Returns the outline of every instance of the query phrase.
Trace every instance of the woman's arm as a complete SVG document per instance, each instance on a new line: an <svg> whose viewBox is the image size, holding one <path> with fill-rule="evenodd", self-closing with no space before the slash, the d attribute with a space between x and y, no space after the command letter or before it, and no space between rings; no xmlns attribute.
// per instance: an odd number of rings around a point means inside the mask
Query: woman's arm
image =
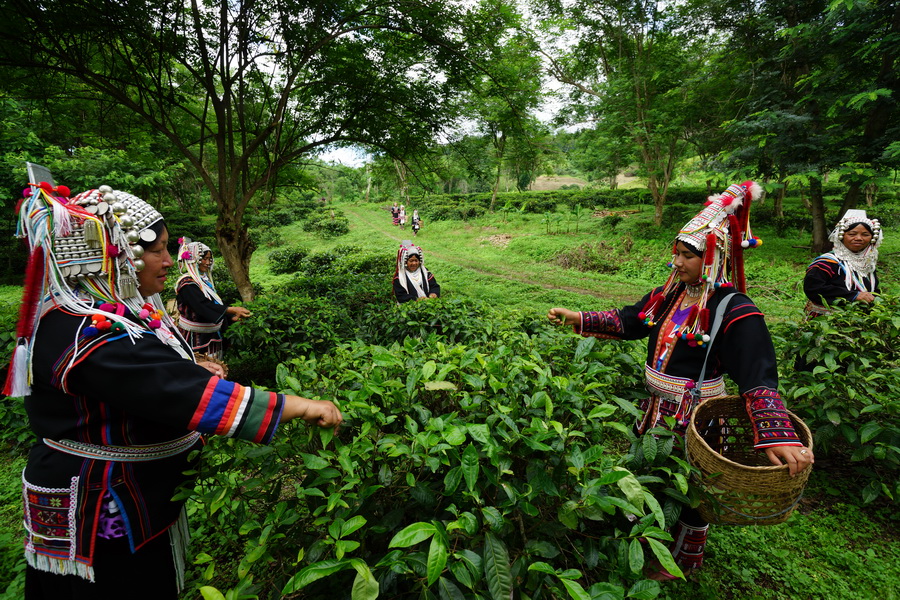
<svg viewBox="0 0 900 600"><path fill-rule="evenodd" d="M762 314L756 306L746 297L734 298L723 322L722 329L714 344L715 353L721 365L737 385L746 403L746 409L754 431L754 448L765 451L771 463L781 465L783 460L788 465L792 476L814 462L813 452L805 447L796 432L778 391L777 363L773 344Z"/></svg>

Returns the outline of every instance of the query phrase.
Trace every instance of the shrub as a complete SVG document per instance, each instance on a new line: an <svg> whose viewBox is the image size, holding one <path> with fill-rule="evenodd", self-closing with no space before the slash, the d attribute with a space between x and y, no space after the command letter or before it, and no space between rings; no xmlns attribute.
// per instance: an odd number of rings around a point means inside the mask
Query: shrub
<svg viewBox="0 0 900 600"><path fill-rule="evenodd" d="M868 503L883 494L895 500L900 499L900 367L900 316L900 297L884 295L874 305L843 304L830 315L812 319L798 329L788 327L781 335L791 340L790 353L812 364L812 371L795 371L783 389L786 401L792 410L804 419L814 433L817 456L833 455L854 465L860 476L867 482L862 491L862 499Z"/></svg>
<svg viewBox="0 0 900 600"><path fill-rule="evenodd" d="M299 592L309 597L345 596L349 588L384 597L569 597L656 597L660 585L643 578L643 567L655 557L672 570L665 527L676 519L681 501L689 501L689 467L674 455L671 435L633 439L622 415L635 409L616 392L625 377L637 382L642 363L620 347L545 329L536 335L502 334L494 344L474 346L447 344L434 336L381 346L350 342L319 358L297 357L279 369L279 387L307 397L335 398L346 418L340 439L327 431L289 425L271 448L242 447L227 440L212 440L195 496L203 578L210 587L244 589L251 583L262 599ZM219 445L228 445L228 453L216 453Z"/></svg>
<svg viewBox="0 0 900 600"><path fill-rule="evenodd" d="M337 237L349 233L349 220L343 215L342 211L336 210L316 212L310 216L303 225L303 230L309 232L314 233L326 239Z"/></svg>
<svg viewBox="0 0 900 600"><path fill-rule="evenodd" d="M297 246L293 246L274 251L268 257L269 268L272 273L279 274L291 273L297 271L300 267L301 262L309 253L309 249Z"/></svg>

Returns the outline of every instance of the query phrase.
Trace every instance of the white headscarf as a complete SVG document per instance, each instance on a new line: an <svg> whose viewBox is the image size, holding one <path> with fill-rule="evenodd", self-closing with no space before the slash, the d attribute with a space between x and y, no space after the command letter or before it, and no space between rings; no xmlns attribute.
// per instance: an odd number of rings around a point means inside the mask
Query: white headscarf
<svg viewBox="0 0 900 600"><path fill-rule="evenodd" d="M427 296L429 292L428 277L428 272L424 264L424 260L421 248L412 244L410 240L406 240L401 243L398 253L396 277L405 291L409 292L407 282L411 283L416 291L418 297L422 298ZM406 267L406 262L411 255L416 255L420 261L420 267L414 272L409 271Z"/></svg>
<svg viewBox="0 0 900 600"><path fill-rule="evenodd" d="M205 254L211 251L209 247L200 242L192 241L188 238L180 238L181 245L178 251L178 259L179 269L184 273L176 283L176 290L180 286L183 280L190 279L201 289L205 297L222 306L223 302L216 291L212 275L212 268L215 261L211 261L209 268L206 273L200 273L199 264Z"/></svg>
<svg viewBox="0 0 900 600"><path fill-rule="evenodd" d="M871 219L867 217L865 210L851 209L846 212L829 236L829 240L835 245L830 254L844 266L845 284L848 290L856 289L853 280L854 276L861 279L866 278L874 278L878 257L878 248L883 241L883 234L880 223L877 219ZM843 244L843 235L851 226L858 223L862 223L868 226L873 235L871 243L864 249L858 252L853 252Z"/></svg>

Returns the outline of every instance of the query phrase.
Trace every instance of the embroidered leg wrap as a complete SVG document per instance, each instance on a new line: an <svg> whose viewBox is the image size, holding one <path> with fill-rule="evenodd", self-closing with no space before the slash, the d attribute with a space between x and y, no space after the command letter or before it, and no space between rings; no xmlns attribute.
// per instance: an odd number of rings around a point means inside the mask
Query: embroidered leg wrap
<svg viewBox="0 0 900 600"><path fill-rule="evenodd" d="M691 526L682 521L678 521L672 532L673 540L672 553L677 565L685 571L696 569L702 566L709 525L699 526Z"/></svg>

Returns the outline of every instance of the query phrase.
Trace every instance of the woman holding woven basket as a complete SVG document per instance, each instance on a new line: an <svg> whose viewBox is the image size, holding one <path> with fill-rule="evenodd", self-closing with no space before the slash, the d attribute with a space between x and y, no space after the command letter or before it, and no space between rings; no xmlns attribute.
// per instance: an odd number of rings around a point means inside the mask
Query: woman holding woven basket
<svg viewBox="0 0 900 600"><path fill-rule="evenodd" d="M762 313L745 294L742 250L759 245L761 240L753 237L749 227L749 205L762 194L759 186L750 180L709 198L706 207L679 232L674 243L670 277L663 286L655 288L637 303L617 310L598 312L576 312L562 308L552 308L547 315L551 322L573 326L576 333L586 336L628 340L649 338L645 375L650 397L640 403L644 414L634 426L640 435L655 427L667 427L666 417L674 419L674 431L683 436L695 407L704 400L725 395L723 376L727 373L739 388L754 429L754 448L766 454L773 465L788 464L792 477L813 463L813 453L799 440L777 390L777 369L774 348ZM695 510L686 507L671 531L674 541L671 549L677 565L686 571L702 566L708 524ZM662 568L650 576L655 579L673 578ZM712 333L716 342L710 345Z"/></svg>

